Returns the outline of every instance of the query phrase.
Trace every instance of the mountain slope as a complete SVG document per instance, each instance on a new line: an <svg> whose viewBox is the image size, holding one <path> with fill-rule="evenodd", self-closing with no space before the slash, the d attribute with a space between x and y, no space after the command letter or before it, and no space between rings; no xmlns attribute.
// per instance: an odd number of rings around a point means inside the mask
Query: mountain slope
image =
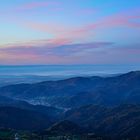
<svg viewBox="0 0 140 140"><path fill-rule="evenodd" d="M72 78L64 80L54 81L50 81L33 84L20 84L8 86L0 88L0 95L5 96L12 98L21 99L29 102L29 103L54 106L66 108L73 108L83 106L89 104L96 104L101 105L112 106L118 105L122 103L139 103L140 101L140 71L136 71L134 72L130 72L126 74L123 74L119 76L111 77L87 77L89 78L80 77Z"/></svg>
<svg viewBox="0 0 140 140"><path fill-rule="evenodd" d="M98 133L101 135L108 135L114 137L134 137L139 136L140 138L140 106L138 105L121 105L117 107L113 108L106 108L92 105L88 105L88 106L81 107L67 112L65 116L65 119L72 121L84 127L89 129L91 132L95 132L97 135Z"/></svg>
<svg viewBox="0 0 140 140"><path fill-rule="evenodd" d="M0 127L5 128L9 128L21 130L34 130L45 129L50 126L51 122L50 118L43 114L33 111L25 110L26 109L21 109L13 107L0 107Z"/></svg>
<svg viewBox="0 0 140 140"><path fill-rule="evenodd" d="M59 118L59 116L63 111L63 110L53 107L49 106L35 105L30 104L27 102L19 100L8 98L10 97L0 96L0 107L15 107L21 109L23 109L32 111L36 111L36 112L44 114L52 118L53 120L53 117L55 121L57 119L55 118Z"/></svg>
<svg viewBox="0 0 140 140"><path fill-rule="evenodd" d="M51 135L69 135L80 134L84 134L85 130L81 127L74 123L70 121L66 120L56 123L49 128L45 131L44 130L44 134Z"/></svg>

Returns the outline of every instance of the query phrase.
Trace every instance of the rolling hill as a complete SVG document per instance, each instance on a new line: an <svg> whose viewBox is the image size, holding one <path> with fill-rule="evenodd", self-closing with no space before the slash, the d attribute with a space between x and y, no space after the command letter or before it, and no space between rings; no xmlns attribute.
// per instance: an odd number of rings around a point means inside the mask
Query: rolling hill
<svg viewBox="0 0 140 140"><path fill-rule="evenodd" d="M131 72L117 76L111 77L86 77L88 78L82 77L70 78L70 79L55 81L50 81L32 84L20 84L7 86L0 88L0 95L16 99L24 100L32 104L46 105L48 106L49 105L58 107L63 108L73 108L83 106L89 104L95 104L109 106L115 106L124 103L139 103L140 101L140 71L134 71L136 72Z"/></svg>

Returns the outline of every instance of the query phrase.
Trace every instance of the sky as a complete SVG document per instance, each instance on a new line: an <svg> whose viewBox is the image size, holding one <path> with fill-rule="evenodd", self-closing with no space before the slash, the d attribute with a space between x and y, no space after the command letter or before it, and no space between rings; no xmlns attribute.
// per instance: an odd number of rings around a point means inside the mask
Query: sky
<svg viewBox="0 0 140 140"><path fill-rule="evenodd" d="M77 64L120 65L140 65L140 0L1 0L0 3L0 65L22 65L55 64Z"/></svg>

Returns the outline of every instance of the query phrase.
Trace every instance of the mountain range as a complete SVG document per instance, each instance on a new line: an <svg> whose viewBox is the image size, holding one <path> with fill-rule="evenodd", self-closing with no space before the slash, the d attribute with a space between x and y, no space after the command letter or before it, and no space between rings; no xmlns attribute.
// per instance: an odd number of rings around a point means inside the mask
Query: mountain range
<svg viewBox="0 0 140 140"><path fill-rule="evenodd" d="M43 82L32 84L21 84L11 85L3 87L0 88L0 95L15 99L22 100L32 104L47 105L53 106L61 108L73 108L83 106L88 104L92 104L109 106L113 106L118 105L124 103L139 103L140 101L140 71L134 71L136 72L131 72L117 76L113 77L96 77L98 76L90 77L79 77L67 79L66 80L52 81Z"/></svg>
<svg viewBox="0 0 140 140"><path fill-rule="evenodd" d="M96 135L108 137L112 138L113 140L117 140L123 138L140 138L140 71L133 71L128 73L110 77L100 77L96 76L90 77L78 77L55 81L47 81L31 84L24 83L22 84L17 84L0 87L0 128L9 128L19 130L23 130L38 131L42 134L53 135L65 135L63 134L75 135L91 133L95 133Z"/></svg>

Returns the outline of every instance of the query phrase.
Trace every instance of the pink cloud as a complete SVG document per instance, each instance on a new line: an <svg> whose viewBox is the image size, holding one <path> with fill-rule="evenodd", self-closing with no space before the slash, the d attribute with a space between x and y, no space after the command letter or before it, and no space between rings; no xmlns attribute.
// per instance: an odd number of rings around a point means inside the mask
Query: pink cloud
<svg viewBox="0 0 140 140"><path fill-rule="evenodd" d="M46 63L52 63L56 62L57 63L72 62L73 58L78 57L77 54L81 53L85 51L91 50L108 46L109 46L113 43L107 42L99 42L83 44L65 44L57 46L59 44L61 44L57 41L56 41L52 43L57 45L54 47L50 47L50 43L48 43L53 41L48 40L50 41L46 42L46 46L45 44L43 47L41 43L40 46L35 45L35 41L34 44L32 44L36 46L24 46L20 44L8 46L3 48L0 48L0 61L5 60L5 61L16 62L16 63L18 62L34 62L41 63L39 62ZM44 41L43 42L44 44ZM29 58L29 61L28 60Z"/></svg>
<svg viewBox="0 0 140 140"><path fill-rule="evenodd" d="M140 10L133 9L135 10L126 11L115 14L111 16L106 17L97 23L98 26L113 27L122 26L127 27L131 27L135 28L140 27L140 21L139 23L140 19L140 17L139 13L140 15Z"/></svg>
<svg viewBox="0 0 140 140"><path fill-rule="evenodd" d="M25 22L27 23L22 23L23 25L27 27L41 32L45 32L50 34L54 36L56 38L58 38L58 40L66 38L64 39L69 40L67 39L71 40L76 40L83 39L89 36L89 34L91 31L87 26L75 27L68 26L59 24L49 23L48 24L36 22ZM92 26L93 28L93 25Z"/></svg>
<svg viewBox="0 0 140 140"><path fill-rule="evenodd" d="M84 26L86 27L82 28L88 31L89 30L93 30L103 28L118 27L122 27L120 26L126 27L139 28L140 26L140 10L135 10L131 11L128 11L122 12L109 16L103 18L95 22L90 24L91 25Z"/></svg>
<svg viewBox="0 0 140 140"><path fill-rule="evenodd" d="M20 7L19 8L19 9L26 10L32 9L45 7L52 6L58 6L59 4L59 2L54 2L48 1L50 2L34 2L25 4Z"/></svg>
<svg viewBox="0 0 140 140"><path fill-rule="evenodd" d="M108 16L98 20L93 23L85 25L77 26L73 27L69 25L64 25L55 23L47 23L33 22L29 22L21 23L25 26L41 32L45 32L50 34L54 36L56 38L61 39L59 38L64 38L74 40L83 40L87 38L92 35L93 36L95 35L96 37L96 32L101 29L104 28L108 28L113 27L113 28L117 27L121 27L138 28L140 27L140 21L139 23L140 17L138 14L140 12L136 11L135 11L131 13L131 14L126 12L120 13L118 13L114 15Z"/></svg>
<svg viewBox="0 0 140 140"><path fill-rule="evenodd" d="M135 16L131 16L123 15L125 16L119 15L118 15L114 17L110 17L105 20L102 22L103 26L124 26L128 27L126 26L131 27L137 27L135 28L140 27L140 23L132 20L135 20L140 19L140 16L137 16L133 15Z"/></svg>
<svg viewBox="0 0 140 140"><path fill-rule="evenodd" d="M114 44L110 42L96 42L84 44L68 44L62 45L55 47L51 47L50 49L50 43L49 43L44 46L38 44L38 48L34 41L34 46L28 46L30 47L25 46L21 46L17 44L17 46L8 46L0 49L0 61L1 65L4 61L4 64L41 64L68 64L76 63L80 64L84 63L91 64L98 64L113 63L117 64L131 62L131 63L135 62L136 63L140 61L139 57L140 53L139 45L133 46L126 46L120 47L122 46L115 47L113 46ZM56 41L56 46L60 43ZM121 59L124 57L125 55L125 59ZM52 42L52 40L49 41Z"/></svg>

